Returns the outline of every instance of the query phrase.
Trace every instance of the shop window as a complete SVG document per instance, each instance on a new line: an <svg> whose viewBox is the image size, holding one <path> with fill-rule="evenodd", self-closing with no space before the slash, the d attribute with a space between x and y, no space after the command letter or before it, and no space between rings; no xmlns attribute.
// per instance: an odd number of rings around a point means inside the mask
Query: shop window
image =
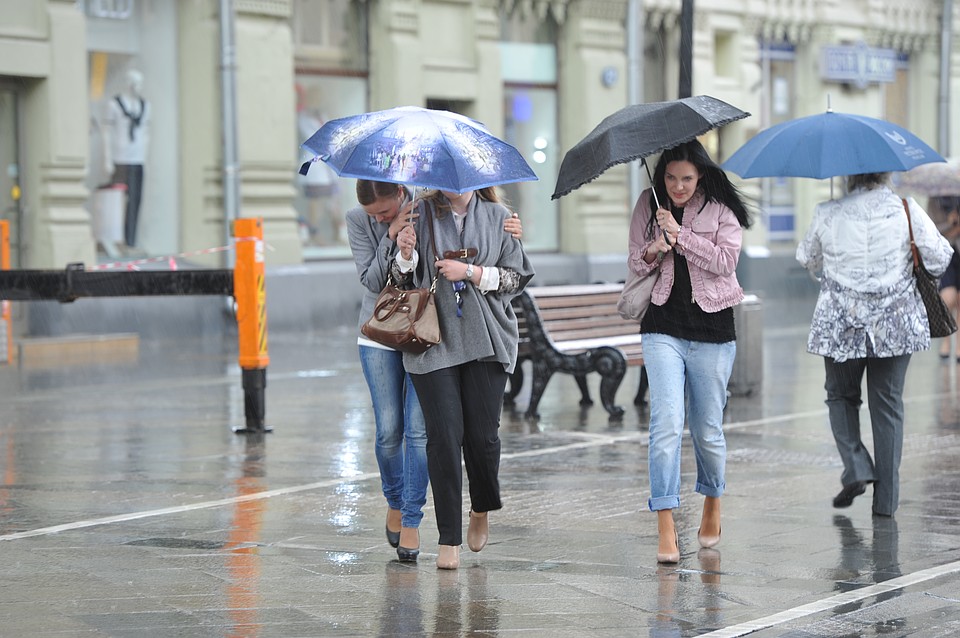
<svg viewBox="0 0 960 638"><path fill-rule="evenodd" d="M884 119L910 130L909 111L908 107L910 94L909 71L909 57L905 54L901 54L898 58L893 82L883 84Z"/></svg>
<svg viewBox="0 0 960 638"><path fill-rule="evenodd" d="M291 163L297 193L294 201L305 259L342 258L350 255L344 219L345 212L356 205L355 180L340 177L322 161L314 162L305 177L296 170L302 162L312 159L313 154L298 147L328 120L355 115L368 111L367 3L347 0L295 0L293 7L292 28L294 36L296 69L295 84L297 111L297 147L292 154Z"/></svg>
<svg viewBox="0 0 960 638"><path fill-rule="evenodd" d="M517 3L511 12L501 9L501 71L503 83L504 139L518 149L540 180L503 185L501 189L510 206L521 215L524 226L524 243L527 250L556 251L559 246L559 204L551 198L559 168L560 154L557 118L558 106L556 83L557 72L556 51L557 25L550 15L541 16Z"/></svg>
<svg viewBox="0 0 960 638"><path fill-rule="evenodd" d="M765 129L794 118L794 93L796 85L795 72L795 50L791 44L780 42L761 42L762 81L763 85L763 111L761 120ZM761 203L762 217L770 241L795 241L795 201L793 180L786 178L778 178L763 178L761 182Z"/></svg>
<svg viewBox="0 0 960 638"><path fill-rule="evenodd" d="M294 0L292 28L298 62L304 62L309 66L331 69L366 71L368 66L367 53L367 8L365 2L352 2L348 0Z"/></svg>
<svg viewBox="0 0 960 638"><path fill-rule="evenodd" d="M177 3L87 2L85 6L88 59L88 92L90 112L88 170L86 184L91 193L87 206L92 218L100 259L111 260L120 257L175 254L179 251L179 182L177 170L180 151L178 131Z"/></svg>
<svg viewBox="0 0 960 638"><path fill-rule="evenodd" d="M739 62L738 49L738 44L736 33L724 31L717 31L714 35L714 73L717 78L736 79Z"/></svg>

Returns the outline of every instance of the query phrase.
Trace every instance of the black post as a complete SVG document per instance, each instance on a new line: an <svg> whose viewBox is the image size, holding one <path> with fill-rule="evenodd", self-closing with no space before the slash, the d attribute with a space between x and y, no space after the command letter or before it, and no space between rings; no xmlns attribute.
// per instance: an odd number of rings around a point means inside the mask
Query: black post
<svg viewBox="0 0 960 638"><path fill-rule="evenodd" d="M271 432L272 428L264 425L265 413L266 368L258 369L242 369L242 385L244 392L245 420L245 428L235 428L234 432L241 434L253 434Z"/></svg>
<svg viewBox="0 0 960 638"><path fill-rule="evenodd" d="M693 32L694 0L682 0L680 19L679 86L679 98L692 97L692 91Z"/></svg>

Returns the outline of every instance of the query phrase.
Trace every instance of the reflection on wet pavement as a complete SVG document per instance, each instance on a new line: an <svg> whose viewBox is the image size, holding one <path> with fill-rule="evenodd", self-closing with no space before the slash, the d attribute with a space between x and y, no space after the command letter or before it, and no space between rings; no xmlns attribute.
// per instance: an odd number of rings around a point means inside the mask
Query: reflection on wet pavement
<svg viewBox="0 0 960 638"><path fill-rule="evenodd" d="M656 565L656 518L646 510L647 407L630 405L639 376L631 369L618 395L628 414L611 423L602 407L580 408L574 380L559 376L548 385L537 421L522 418L527 392L501 420L503 510L491 513L490 543L480 554L464 550L459 571L437 571L435 517L429 500L421 530L422 553L417 564L402 564L383 538L383 504L373 447L372 415L351 329L305 334L271 334L266 420L275 431L259 438L231 432L245 418L234 344L228 340L142 343L139 365L89 365L40 370L1 366L0 480L0 634L14 636L436 636L528 634L542 636L945 636L960 633L960 474L960 365L940 363L934 351L915 355L908 374L900 509L895 518L871 517L869 493L841 512L830 507L842 470L827 423L821 360L804 352L803 314L772 310L764 338L764 384L754 396L730 398L727 412L728 472L721 546L700 550L696 538L701 498L692 492L695 465L688 440L684 442L682 507L675 513L682 547L678 566Z"/></svg>

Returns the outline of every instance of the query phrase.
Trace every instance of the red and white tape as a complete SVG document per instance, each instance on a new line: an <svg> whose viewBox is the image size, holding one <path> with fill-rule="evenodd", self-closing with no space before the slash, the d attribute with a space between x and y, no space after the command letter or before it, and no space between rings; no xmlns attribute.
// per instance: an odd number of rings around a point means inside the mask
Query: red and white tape
<svg viewBox="0 0 960 638"><path fill-rule="evenodd" d="M137 271L141 270L140 266L144 264L166 262L170 270L174 271L178 269L177 263L177 259L210 254L232 250L234 246L221 246L219 247L207 248L178 254L153 257L128 261L117 261L94 265L84 268L88 271L105 270L120 268L132 271ZM263 241L255 237L237 237L234 242L251 241ZM273 248L267 245L268 250L273 250Z"/></svg>

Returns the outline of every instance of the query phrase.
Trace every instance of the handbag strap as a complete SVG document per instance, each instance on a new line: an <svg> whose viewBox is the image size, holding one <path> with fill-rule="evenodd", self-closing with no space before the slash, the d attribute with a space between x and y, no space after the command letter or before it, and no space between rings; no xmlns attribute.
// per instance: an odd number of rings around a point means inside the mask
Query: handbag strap
<svg viewBox="0 0 960 638"><path fill-rule="evenodd" d="M915 242L912 227L910 212L908 204L905 198L900 198L907 217L911 250L915 269L922 266L922 260Z"/></svg>

